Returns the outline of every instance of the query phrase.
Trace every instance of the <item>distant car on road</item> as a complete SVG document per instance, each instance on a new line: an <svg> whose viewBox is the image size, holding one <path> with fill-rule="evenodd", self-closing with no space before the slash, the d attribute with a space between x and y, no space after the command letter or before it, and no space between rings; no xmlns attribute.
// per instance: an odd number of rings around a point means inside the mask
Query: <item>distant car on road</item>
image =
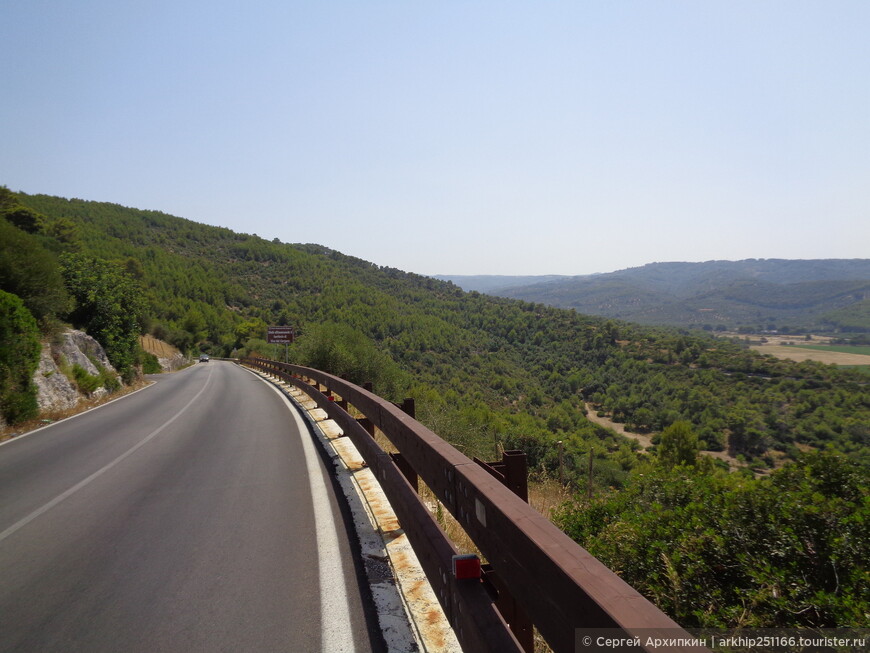
<svg viewBox="0 0 870 653"><path fill-rule="evenodd" d="M206 354L201 354L199 358L199 362L209 362L210 359L208 355Z"/></svg>

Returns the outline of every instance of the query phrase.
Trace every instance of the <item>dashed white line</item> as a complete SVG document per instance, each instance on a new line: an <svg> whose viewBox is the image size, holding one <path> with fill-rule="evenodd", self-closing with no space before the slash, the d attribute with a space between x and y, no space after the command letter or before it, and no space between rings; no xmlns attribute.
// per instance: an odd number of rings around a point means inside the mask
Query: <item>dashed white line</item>
<svg viewBox="0 0 870 653"><path fill-rule="evenodd" d="M94 480L130 456L158 435L171 424L177 420L206 390L211 380L211 370L202 388L191 400L172 417L150 433L143 439L119 456L92 474L32 512L0 533L0 543L4 540L43 514L47 512L86 486Z"/></svg>

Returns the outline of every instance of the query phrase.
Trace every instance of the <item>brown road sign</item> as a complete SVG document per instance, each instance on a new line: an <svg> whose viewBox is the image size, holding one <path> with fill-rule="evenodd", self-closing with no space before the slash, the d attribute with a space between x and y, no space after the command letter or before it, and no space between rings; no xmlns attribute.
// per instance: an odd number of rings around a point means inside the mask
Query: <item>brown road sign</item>
<svg viewBox="0 0 870 653"><path fill-rule="evenodd" d="M267 342L271 344L288 344L293 342L293 327L287 326L269 326L267 333Z"/></svg>

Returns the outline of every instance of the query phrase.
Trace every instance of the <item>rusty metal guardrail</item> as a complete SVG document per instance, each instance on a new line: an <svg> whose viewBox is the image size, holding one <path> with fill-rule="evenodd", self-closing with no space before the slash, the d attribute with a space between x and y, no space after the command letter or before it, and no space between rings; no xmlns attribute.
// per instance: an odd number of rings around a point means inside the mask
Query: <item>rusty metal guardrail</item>
<svg viewBox="0 0 870 653"><path fill-rule="evenodd" d="M366 389L323 371L265 359L243 359L241 363L267 372L303 390L345 431L379 480L464 650L502 652L530 650L533 634L522 618L510 617L515 634L495 606L498 591L507 592L556 653L573 653L588 648L580 638L581 632L604 629L631 638L642 636L634 650L654 650L644 644L652 632L667 638L691 640L692 636L524 501L490 470L471 460L397 406ZM418 475L470 536L498 577L495 584L453 578L452 560L458 552L420 499L410 481ZM401 453L399 461L379 447L372 435L376 426ZM666 650L699 652L700 648L676 645ZM348 403L365 417L358 420L347 411Z"/></svg>

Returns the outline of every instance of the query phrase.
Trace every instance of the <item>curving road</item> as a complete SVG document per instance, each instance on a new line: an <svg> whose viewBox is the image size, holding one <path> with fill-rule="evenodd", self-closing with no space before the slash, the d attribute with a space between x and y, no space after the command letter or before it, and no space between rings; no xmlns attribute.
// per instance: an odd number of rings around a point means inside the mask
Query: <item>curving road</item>
<svg viewBox="0 0 870 653"><path fill-rule="evenodd" d="M351 544L329 479L302 420L268 384L233 364L213 361L175 374L157 377L154 385L135 394L0 446L0 651L366 651L383 649L368 607L368 590L359 584Z"/></svg>

